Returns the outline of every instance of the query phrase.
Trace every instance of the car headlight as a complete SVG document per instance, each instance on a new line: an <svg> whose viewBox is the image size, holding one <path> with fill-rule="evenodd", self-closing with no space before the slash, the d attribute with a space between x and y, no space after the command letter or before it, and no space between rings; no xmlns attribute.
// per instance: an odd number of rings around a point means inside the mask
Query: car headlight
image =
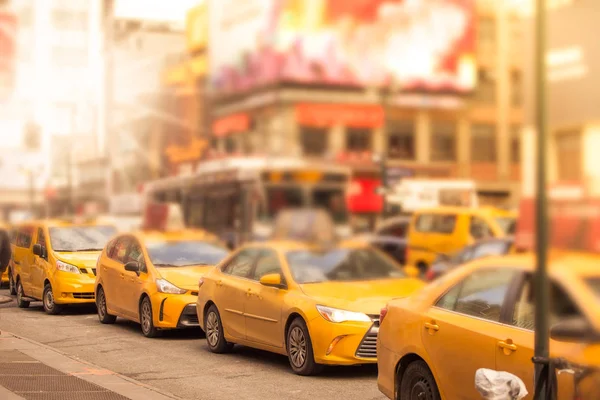
<svg viewBox="0 0 600 400"><path fill-rule="evenodd" d="M80 274L81 272L79 268L75 266L61 261L56 261L56 266L59 271L67 272L76 274Z"/></svg>
<svg viewBox="0 0 600 400"><path fill-rule="evenodd" d="M171 283L163 279L158 279L156 280L157 290L162 293L173 294L183 294L187 292L187 290L179 288Z"/></svg>
<svg viewBox="0 0 600 400"><path fill-rule="evenodd" d="M367 315L363 313L344 310L337 309L320 305L317 305L316 307L322 317L327 321L335 323L339 323L347 321L362 322L372 322L371 318Z"/></svg>

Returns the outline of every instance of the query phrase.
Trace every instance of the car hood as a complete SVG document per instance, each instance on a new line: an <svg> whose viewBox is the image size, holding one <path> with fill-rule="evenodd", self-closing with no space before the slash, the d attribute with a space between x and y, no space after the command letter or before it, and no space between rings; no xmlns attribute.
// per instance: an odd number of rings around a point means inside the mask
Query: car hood
<svg viewBox="0 0 600 400"><path fill-rule="evenodd" d="M198 290L198 282L200 278L210 270L213 266L207 266L203 265L201 266L171 267L164 267L156 268L161 277L176 286L188 290Z"/></svg>
<svg viewBox="0 0 600 400"><path fill-rule="evenodd" d="M372 315L379 315L380 311L390 299L407 297L416 290L424 286L426 284L418 279L406 278L401 279L395 279L371 281L353 282L328 282L304 284L300 285L302 291L308 296L312 298L320 304L345 310L360 312Z"/></svg>
<svg viewBox="0 0 600 400"><path fill-rule="evenodd" d="M97 263L98 258L102 251L88 251L86 252L66 252L54 253L56 258L61 261L81 268L95 268Z"/></svg>

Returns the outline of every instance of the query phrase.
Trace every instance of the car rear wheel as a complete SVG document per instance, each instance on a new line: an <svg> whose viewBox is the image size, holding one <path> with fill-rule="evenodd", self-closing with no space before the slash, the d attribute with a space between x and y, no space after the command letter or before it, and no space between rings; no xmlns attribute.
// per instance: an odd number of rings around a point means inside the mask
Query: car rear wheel
<svg viewBox="0 0 600 400"><path fill-rule="evenodd" d="M117 317L113 315L108 314L105 294L102 287L99 287L97 291L96 300L97 311L98 317L100 322L104 324L112 324L116 322Z"/></svg>
<svg viewBox="0 0 600 400"><path fill-rule="evenodd" d="M14 279L12 275L12 272L9 268L8 272L9 278L9 289L10 295L16 295L17 293L16 287Z"/></svg>
<svg viewBox="0 0 600 400"><path fill-rule="evenodd" d="M22 284L20 280L18 280L16 286L18 287L16 288L17 294L16 292L17 300L17 304L19 308L28 308L30 304L30 301L24 300L25 295L24 293Z"/></svg>
<svg viewBox="0 0 600 400"><path fill-rule="evenodd" d="M43 306L45 312L51 315L56 315L62 312L63 308L61 305L55 303L55 299L51 285L49 283L44 286L43 297Z"/></svg>
<svg viewBox="0 0 600 400"><path fill-rule="evenodd" d="M153 321L153 315L151 302L148 297L144 297L140 306L140 321L142 332L146 337L151 338L156 337L160 335L160 331L154 326Z"/></svg>
<svg viewBox="0 0 600 400"><path fill-rule="evenodd" d="M296 318L291 324L288 330L286 343L289 362L292 369L296 374L305 376L316 375L322 371L323 366L315 362L313 349L311 340L305 321L300 318Z"/></svg>
<svg viewBox="0 0 600 400"><path fill-rule="evenodd" d="M216 353L226 353L232 350L234 344L227 342L224 336L224 332L221 318L216 306L213 303L209 308L205 315L205 319L204 324L207 344L210 351Z"/></svg>
<svg viewBox="0 0 600 400"><path fill-rule="evenodd" d="M415 361L408 365L408 366L403 374L398 398L404 400L441 400L440 394L432 374L426 363L423 361Z"/></svg>

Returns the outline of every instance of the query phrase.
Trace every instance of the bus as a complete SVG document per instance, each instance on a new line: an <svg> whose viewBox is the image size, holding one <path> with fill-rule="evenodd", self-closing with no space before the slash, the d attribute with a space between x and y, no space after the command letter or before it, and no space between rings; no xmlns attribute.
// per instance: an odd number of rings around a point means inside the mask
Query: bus
<svg viewBox="0 0 600 400"><path fill-rule="evenodd" d="M391 193L387 194L386 198L389 208L392 209L392 214L411 214L419 209L426 208L433 208L441 206L453 206L478 207L479 203L476 191L476 185L474 181L470 180L441 180L419 179L408 178L403 180L392 189Z"/></svg>
<svg viewBox="0 0 600 400"><path fill-rule="evenodd" d="M235 247L249 240L264 240L271 236L274 219L281 209L302 207L323 208L330 212L335 223L337 234L343 237L351 234L347 204L347 196L350 184L351 170L346 166L297 158L240 157L202 162L193 173L187 176L170 177L148 183L144 188L145 201L159 203L178 203L181 207L187 227L205 229L217 235L231 247Z"/></svg>

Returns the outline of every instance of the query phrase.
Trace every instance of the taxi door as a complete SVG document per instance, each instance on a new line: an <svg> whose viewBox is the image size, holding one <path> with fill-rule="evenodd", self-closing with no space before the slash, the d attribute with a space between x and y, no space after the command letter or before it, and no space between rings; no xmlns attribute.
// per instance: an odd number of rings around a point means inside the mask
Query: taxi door
<svg viewBox="0 0 600 400"><path fill-rule="evenodd" d="M276 251L268 249L263 249L256 263L252 273L252 281L248 282L250 290L245 310L246 336L248 340L280 348L283 348L283 338L282 307L285 290L280 288L264 286L259 281L262 276L269 274L280 274L283 282L283 273L280 259Z"/></svg>
<svg viewBox="0 0 600 400"><path fill-rule="evenodd" d="M17 264L20 270L20 276L25 294L30 296L34 294L32 293L31 274L31 265L34 261L34 257L32 248L33 246L33 242L34 226L28 225L20 229L19 235L17 239L18 254L18 258L15 259L15 264Z"/></svg>
<svg viewBox="0 0 600 400"><path fill-rule="evenodd" d="M46 276L46 272L48 268L48 262L44 259L38 256L33 255L34 260L31 266L30 273L32 289L32 296L38 298L42 298L43 294L44 285L44 281ZM39 226L36 228L34 243L39 244L46 249L46 244L44 231L43 227Z"/></svg>
<svg viewBox="0 0 600 400"><path fill-rule="evenodd" d="M495 347L497 342L494 333L500 325L500 317L508 288L518 274L512 270L500 269L478 271L466 277L443 296L426 312L422 321L423 329L421 334L423 346L431 361L430 365L439 382L439 387L445 398L452 399L477 399L481 398L473 383L477 369L482 368L495 369Z"/></svg>
<svg viewBox="0 0 600 400"><path fill-rule="evenodd" d="M232 258L229 262L215 278L216 284L214 295L215 303L219 311L225 332L230 336L245 339L246 337L246 329L245 308L250 296L250 285L254 283L250 279L250 275L259 252L257 248L245 248Z"/></svg>
<svg viewBox="0 0 600 400"><path fill-rule="evenodd" d="M535 312L532 276L528 274L519 284L519 289L515 291L513 306L508 314L508 319L507 323L494 332L496 336L496 370L509 372L519 377L525 384L529 393L525 400L533 399L534 387L534 365L532 361L534 354L534 318ZM552 281L550 297L551 317L550 321L551 325L561 319L576 316L578 311L576 307L565 292L556 283ZM586 345L555 341L550 339L550 356L564 357L581 352ZM558 399L570 399L573 395L573 376L568 374L559 374L558 379Z"/></svg>
<svg viewBox="0 0 600 400"><path fill-rule="evenodd" d="M103 277L102 283L106 298L107 308L112 311L125 315L123 305L124 290L122 280L123 282L125 273L124 266L128 250L132 237L124 236L118 238L110 253L105 257L101 266Z"/></svg>
<svg viewBox="0 0 600 400"><path fill-rule="evenodd" d="M121 270L122 276L120 290L121 294L120 296L122 309L124 314L134 319L139 319L139 301L142 294L144 284L148 277L146 266L141 245L136 239L132 239L129 245L125 261ZM134 261L139 263L142 271L138 277L137 273L124 270L124 264Z"/></svg>

